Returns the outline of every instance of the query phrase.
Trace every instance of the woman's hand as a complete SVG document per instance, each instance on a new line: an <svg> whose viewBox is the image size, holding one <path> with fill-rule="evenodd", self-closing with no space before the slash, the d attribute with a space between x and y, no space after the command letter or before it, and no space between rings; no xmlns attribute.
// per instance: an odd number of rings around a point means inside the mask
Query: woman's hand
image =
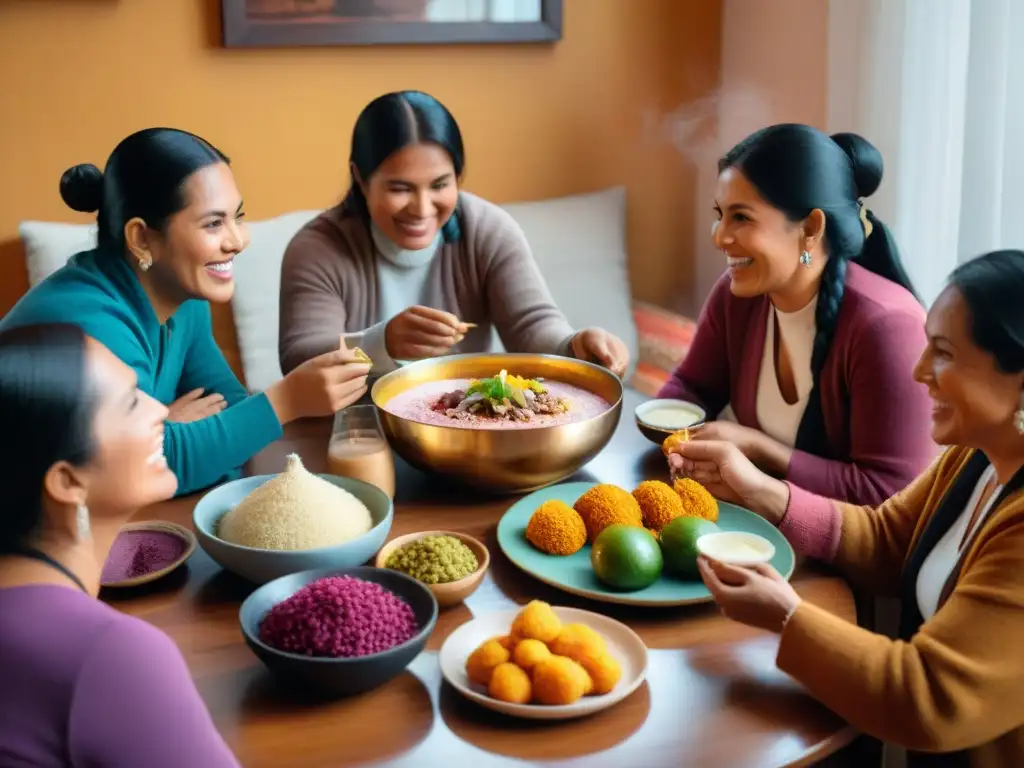
<svg viewBox="0 0 1024 768"><path fill-rule="evenodd" d="M761 431L727 421L713 421L691 431L691 440L722 441L730 443L737 447L743 455L762 470L778 475L783 475L787 472L792 451Z"/></svg>
<svg viewBox="0 0 1024 768"><path fill-rule="evenodd" d="M621 377L625 372L629 362L629 352L625 344L616 336L600 328L587 328L578 332L570 341L570 350L575 358L586 361L595 362L607 368L617 376Z"/></svg>
<svg viewBox="0 0 1024 768"><path fill-rule="evenodd" d="M396 316L388 322L385 332L385 343L388 354L395 360L416 360L446 355L453 346L461 341L470 327L448 312L424 306L413 306Z"/></svg>
<svg viewBox="0 0 1024 768"><path fill-rule="evenodd" d="M780 633L788 619L800 604L802 600L790 584L770 565L764 564L751 567L738 567L711 560L702 556L698 560L698 566L703 580L715 601L725 616L735 621L772 632Z"/></svg>
<svg viewBox="0 0 1024 768"><path fill-rule="evenodd" d="M698 441L690 439L673 447L667 458L673 476L687 476L703 485L718 499L743 506L762 516L774 525L778 525L785 514L789 499L789 488L785 483L767 475L760 470L733 443L707 440Z"/></svg>
<svg viewBox="0 0 1024 768"><path fill-rule="evenodd" d="M204 389L197 388L181 396L168 406L169 413L166 420L171 422L182 423L197 421L220 412L226 407L225 397L217 393L204 396Z"/></svg>
<svg viewBox="0 0 1024 768"><path fill-rule="evenodd" d="M348 349L339 349L316 357L304 363L289 373L286 377L269 388L266 393L282 425L299 418L332 415L359 400L367 390L367 377L370 371L370 366L361 361Z"/></svg>

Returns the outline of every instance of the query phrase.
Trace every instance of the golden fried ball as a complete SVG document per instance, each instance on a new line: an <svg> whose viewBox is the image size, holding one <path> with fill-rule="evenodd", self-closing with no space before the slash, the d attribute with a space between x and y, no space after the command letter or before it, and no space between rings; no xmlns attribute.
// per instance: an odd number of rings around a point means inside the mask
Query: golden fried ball
<svg viewBox="0 0 1024 768"><path fill-rule="evenodd" d="M630 493L619 487L611 484L599 484L590 489L578 498L573 507L578 512L585 525L589 541L593 542L603 529L613 524L622 524L631 526L642 527L643 519L639 505Z"/></svg>
<svg viewBox="0 0 1024 768"><path fill-rule="evenodd" d="M654 480L642 482L632 493L639 505L642 513L644 526L649 529L659 531L672 520L684 514L683 502L679 494L665 482Z"/></svg>
<svg viewBox="0 0 1024 768"><path fill-rule="evenodd" d="M662 449L663 453L666 457L672 452L674 448L680 444L690 440L690 429L684 429L677 431L666 437L662 444Z"/></svg>
<svg viewBox="0 0 1024 768"><path fill-rule="evenodd" d="M596 630L582 623L572 623L564 626L559 634L550 645L550 649L553 654L566 657L577 661L600 656L607 652L605 640Z"/></svg>
<svg viewBox="0 0 1024 768"><path fill-rule="evenodd" d="M689 478L680 478L675 481L674 489L681 499L685 515L699 517L712 522L718 522L719 509L717 501L706 488L696 481Z"/></svg>
<svg viewBox="0 0 1024 768"><path fill-rule="evenodd" d="M533 696L532 685L529 674L514 663L505 662L494 668L488 687L488 692L491 697L506 702L518 704L528 704Z"/></svg>
<svg viewBox="0 0 1024 768"><path fill-rule="evenodd" d="M533 639L526 639L521 641L516 645L512 655L512 659L513 663L525 670L529 671L538 663L551 657L551 653L547 646L539 640Z"/></svg>
<svg viewBox="0 0 1024 768"><path fill-rule="evenodd" d="M502 636L499 636L492 638L494 640L511 653L515 646L515 643L510 635L506 635Z"/></svg>
<svg viewBox="0 0 1024 768"><path fill-rule="evenodd" d="M510 652L496 640L491 639L485 642L470 655L466 663L466 673L471 681L483 686L488 686L494 669L501 664L508 662L510 657Z"/></svg>
<svg viewBox="0 0 1024 768"><path fill-rule="evenodd" d="M541 704L554 706L572 704L581 698L593 684L583 667L571 659L561 656L554 656L538 664L533 671L533 694L536 701Z"/></svg>
<svg viewBox="0 0 1024 768"><path fill-rule="evenodd" d="M557 637L563 625L547 602L532 600L516 615L511 628L511 634L514 640L536 639L544 643L549 643Z"/></svg>
<svg viewBox="0 0 1024 768"><path fill-rule="evenodd" d="M580 662L590 677L593 684L591 692L595 695L602 695L611 691L621 678L621 667L615 658L610 653L606 652L597 656L585 658Z"/></svg>
<svg viewBox="0 0 1024 768"><path fill-rule="evenodd" d="M561 500L554 499L543 502L533 513L526 527L526 538L535 547L541 551L549 554L565 556L574 554L582 548L586 542L587 536L586 528L582 519L577 511Z"/></svg>

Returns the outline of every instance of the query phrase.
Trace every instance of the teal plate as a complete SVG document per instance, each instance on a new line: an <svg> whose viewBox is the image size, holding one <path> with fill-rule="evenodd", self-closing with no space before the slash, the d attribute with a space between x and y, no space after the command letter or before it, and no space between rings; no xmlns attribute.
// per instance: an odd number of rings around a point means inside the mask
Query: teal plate
<svg viewBox="0 0 1024 768"><path fill-rule="evenodd" d="M591 567L589 544L572 556L546 555L530 545L525 536L526 525L536 508L545 501L557 499L571 505L585 492L597 484L589 482L570 482L541 489L526 496L510 507L498 524L497 537L500 548L513 564L538 580L569 593L608 603L650 606L675 606L710 602L712 597L700 579L688 580L665 573L653 584L641 590L629 592L616 591L606 587L596 578ZM751 511L719 501L720 514L717 524L724 531L745 531L763 536L775 546L776 553L771 563L788 581L795 567L795 554L789 543L775 527Z"/></svg>

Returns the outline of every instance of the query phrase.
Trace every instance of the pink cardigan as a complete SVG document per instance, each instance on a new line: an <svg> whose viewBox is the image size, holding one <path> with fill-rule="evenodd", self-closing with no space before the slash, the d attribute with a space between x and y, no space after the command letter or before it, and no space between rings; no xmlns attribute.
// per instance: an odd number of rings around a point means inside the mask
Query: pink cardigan
<svg viewBox="0 0 1024 768"><path fill-rule="evenodd" d="M913 380L912 371L926 343L923 308L907 290L851 262L848 269L845 293L830 351L819 384L826 435L834 460L795 450L785 479L813 493L857 504L878 504L908 485L939 452L930 435L930 400L924 387ZM771 302L767 296L745 299L732 295L727 274L718 281L702 311L691 349L657 396L683 399L701 405L712 420L730 403L739 424L760 430L756 414L757 387Z"/></svg>

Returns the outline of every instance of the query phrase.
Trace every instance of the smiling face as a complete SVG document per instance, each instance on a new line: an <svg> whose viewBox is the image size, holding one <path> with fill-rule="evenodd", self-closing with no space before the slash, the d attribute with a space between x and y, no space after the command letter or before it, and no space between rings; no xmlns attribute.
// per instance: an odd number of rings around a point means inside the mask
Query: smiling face
<svg viewBox="0 0 1024 768"><path fill-rule="evenodd" d="M726 254L733 293L738 296L749 297L784 291L804 268L800 263L800 254L805 248L814 251L813 237L810 241L806 230L798 223L791 222L784 213L770 204L736 167L730 167L720 174L716 190L715 205L716 221L713 226L712 235L715 246Z"/></svg>
<svg viewBox="0 0 1024 768"><path fill-rule="evenodd" d="M441 146L431 143L422 143L407 146L391 154L367 179L360 182L372 221L381 232L396 245L406 250L418 250L428 247L454 212L458 201L458 181L450 155Z"/></svg>
<svg viewBox="0 0 1024 768"><path fill-rule="evenodd" d="M177 478L169 468L163 451L164 423L168 410L164 405L137 389L136 374L100 343L89 338L86 348L86 378L98 401L92 421L94 453L86 466L72 467L62 462L51 468L46 483L53 497L63 500L69 497L68 488L73 490L70 496L83 499L92 515L111 518L128 517L140 508L172 497L177 488Z"/></svg>
<svg viewBox="0 0 1024 768"><path fill-rule="evenodd" d="M970 334L970 311L961 293L954 287L947 287L929 310L926 326L928 344L915 369L915 379L926 385L933 402L932 438L939 444L987 449L1021 441L1012 426L1013 413L1020 407L1024 374L1006 374L999 370L993 356L975 344Z"/></svg>
<svg viewBox="0 0 1024 768"><path fill-rule="evenodd" d="M202 299L215 303L227 303L233 296L233 259L248 245L249 237L244 221L243 202L230 168L226 163L217 163L200 169L187 178L181 190L186 202L185 207L170 217L162 233L147 231L145 241L152 266L147 275L164 295L181 300L191 298Z"/></svg>

